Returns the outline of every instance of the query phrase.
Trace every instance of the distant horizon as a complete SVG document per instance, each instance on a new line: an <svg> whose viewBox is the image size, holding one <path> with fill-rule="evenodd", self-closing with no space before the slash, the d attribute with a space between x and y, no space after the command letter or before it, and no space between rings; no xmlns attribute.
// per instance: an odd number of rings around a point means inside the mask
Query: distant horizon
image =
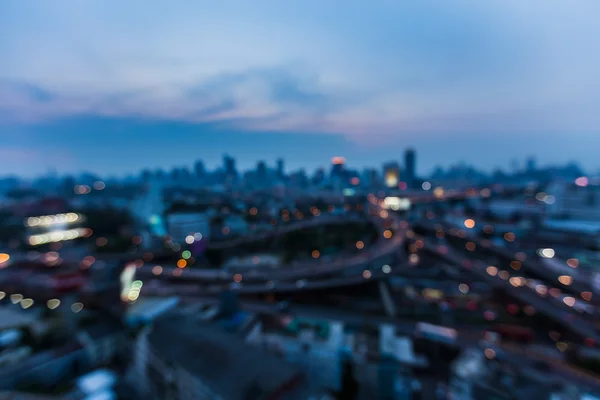
<svg viewBox="0 0 600 400"><path fill-rule="evenodd" d="M44 171L28 175L16 173L8 174L0 174L0 179L15 178L23 180L33 180L47 177L56 174L58 178L75 177L87 174L100 177L104 179L125 179L131 177L138 177L143 171L147 170L154 173L159 169L168 174L176 168L187 168L193 175L195 163L201 160L207 173L215 172L223 169L223 156L228 155L235 159L238 173L255 170L259 161L264 161L268 169L274 170L277 166L277 160L282 159L284 163L284 170L287 175L303 170L310 175L322 168L328 171L331 166L331 158L327 159L325 163L310 166L293 164L292 168L284 156L269 159L265 158L257 159L253 162L240 162L233 152L224 151L219 155L220 159L209 163L200 157L196 159L174 165L159 166L141 165L136 169L114 173L104 172L86 169L60 171L51 167ZM600 168L593 171L585 168L575 160L568 160L561 162L539 162L538 158L534 155L519 159L507 160L507 165L490 168L482 168L465 160L458 160L445 164L434 165L424 171L424 168L419 168L419 150L411 146L415 150L417 162L417 176L431 176L438 167L447 172L449 169L463 165L472 168L483 174L490 175L499 170L509 175L518 172L526 172L527 160L532 157L535 161L536 171L554 168L564 168L573 163L588 176L600 176ZM377 164L353 164L352 160L342 154L337 155L345 158L347 169L362 172L366 169L375 169L379 172L383 171L384 164L393 162L397 162L404 169L403 149L401 158L383 160ZM517 161L518 170L514 170L513 161Z"/></svg>
<svg viewBox="0 0 600 400"><path fill-rule="evenodd" d="M122 175L144 168L169 168L203 158L208 166L218 164L223 152L230 152L245 170L258 161L285 157L290 170L325 165L331 157L342 155L359 168L401 158L402 149L413 146L418 151L417 168L421 174L439 164L446 165L464 160L481 170L509 169L512 159L536 155L540 165L577 161L586 171L597 171L600 142L600 79L600 52L591 38L600 36L600 1L580 0L576 6L556 0L502 1L455 0L451 3L426 0L411 3L375 2L350 6L341 0L290 2L267 0L256 3L234 1L204 3L188 0L178 2L129 0L36 2L36 8L20 0L3 0L0 16L0 139L0 174L38 175L55 166L60 173L83 170Z"/></svg>

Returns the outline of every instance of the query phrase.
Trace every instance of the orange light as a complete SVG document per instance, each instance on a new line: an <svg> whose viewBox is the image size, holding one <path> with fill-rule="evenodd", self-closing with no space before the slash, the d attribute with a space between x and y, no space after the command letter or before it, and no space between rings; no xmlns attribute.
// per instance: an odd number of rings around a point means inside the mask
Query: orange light
<svg viewBox="0 0 600 400"><path fill-rule="evenodd" d="M520 262L516 260L512 260L510 264L511 268L515 270L520 270L521 266L521 262Z"/></svg>
<svg viewBox="0 0 600 400"><path fill-rule="evenodd" d="M333 157L331 161L333 165L341 165L345 164L346 161L344 157Z"/></svg>
<svg viewBox="0 0 600 400"><path fill-rule="evenodd" d="M573 280L571 276L565 275L563 275L558 278L558 279L560 283L567 286L571 285Z"/></svg>
<svg viewBox="0 0 600 400"><path fill-rule="evenodd" d="M504 239L509 242L513 242L515 239L515 234L511 232L508 232L504 234Z"/></svg>
<svg viewBox="0 0 600 400"><path fill-rule="evenodd" d="M468 219L464 221L464 223L465 227L470 229L475 227L475 221L472 219Z"/></svg>
<svg viewBox="0 0 600 400"><path fill-rule="evenodd" d="M242 280L242 275L238 273L234 275L233 279L236 283L240 283Z"/></svg>
<svg viewBox="0 0 600 400"><path fill-rule="evenodd" d="M256 207L252 207L250 210L250 214L253 215L257 215L258 211Z"/></svg>
<svg viewBox="0 0 600 400"><path fill-rule="evenodd" d="M162 272L162 267L157 265L158 266L153 267L152 272L155 275L160 275Z"/></svg>
<svg viewBox="0 0 600 400"><path fill-rule="evenodd" d="M359 249L359 250L364 248L364 243L362 241L358 241L356 244L356 248Z"/></svg>
<svg viewBox="0 0 600 400"><path fill-rule="evenodd" d="M313 250L312 253L312 257L316 259L317 258L319 258L320 254L321 253L317 250Z"/></svg>
<svg viewBox="0 0 600 400"><path fill-rule="evenodd" d="M388 239L392 237L392 234L391 230L385 230L383 234L384 238Z"/></svg>
<svg viewBox="0 0 600 400"><path fill-rule="evenodd" d="M474 251L476 247L476 244L473 242L468 242L467 244L466 242L465 248L469 251Z"/></svg>
<svg viewBox="0 0 600 400"><path fill-rule="evenodd" d="M0 264L4 263L10 260L10 255L5 253L0 253Z"/></svg>
<svg viewBox="0 0 600 400"><path fill-rule="evenodd" d="M181 259L177 261L177 267L180 268L185 268L187 265L187 261L185 259Z"/></svg>

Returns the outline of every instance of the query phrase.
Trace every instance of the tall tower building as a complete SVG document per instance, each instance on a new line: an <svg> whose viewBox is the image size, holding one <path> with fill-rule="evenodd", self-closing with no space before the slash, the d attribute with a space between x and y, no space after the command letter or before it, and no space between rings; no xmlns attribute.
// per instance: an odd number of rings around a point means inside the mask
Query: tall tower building
<svg viewBox="0 0 600 400"><path fill-rule="evenodd" d="M204 164L201 160L199 160L195 163L194 167L194 171L196 178L203 178L206 172Z"/></svg>
<svg viewBox="0 0 600 400"><path fill-rule="evenodd" d="M534 172L537 168L536 161L535 157L531 156L527 159L526 166L526 168L527 172Z"/></svg>
<svg viewBox="0 0 600 400"><path fill-rule="evenodd" d="M280 159L277 160L277 176L280 180L281 179L285 176L284 160L280 158Z"/></svg>
<svg viewBox="0 0 600 400"><path fill-rule="evenodd" d="M227 154L223 156L223 165L226 177L230 179L234 179L237 178L237 174L236 165L235 159Z"/></svg>
<svg viewBox="0 0 600 400"><path fill-rule="evenodd" d="M268 177L267 174L267 170L266 163L263 161L259 161L257 164L256 172L256 176L259 181L264 184Z"/></svg>
<svg viewBox="0 0 600 400"><path fill-rule="evenodd" d="M344 166L346 161L344 157L333 157L331 163L332 161L331 169L331 173L330 173L332 178L337 177L341 177L343 173L344 169Z"/></svg>
<svg viewBox="0 0 600 400"><path fill-rule="evenodd" d="M407 185L409 189L415 188L416 174L416 158L415 149L410 148L405 151L404 158L404 167L405 171L404 174Z"/></svg>
<svg viewBox="0 0 600 400"><path fill-rule="evenodd" d="M383 173L385 185L390 188L397 188L400 178L400 165L396 162L388 162L383 165Z"/></svg>

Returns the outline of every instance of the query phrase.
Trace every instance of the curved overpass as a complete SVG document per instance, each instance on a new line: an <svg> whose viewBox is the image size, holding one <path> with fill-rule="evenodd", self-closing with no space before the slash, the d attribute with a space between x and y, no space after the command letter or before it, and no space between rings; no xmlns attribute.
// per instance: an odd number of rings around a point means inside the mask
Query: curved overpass
<svg viewBox="0 0 600 400"><path fill-rule="evenodd" d="M338 259L326 264L318 264L311 262L302 265L284 266L270 270L249 270L241 274L245 288L246 282L260 283L256 290L273 290L268 285L275 281L296 281L306 279L318 279L324 286L326 281L332 287L340 283L340 279L363 279L362 275L365 270L379 270L384 265L395 265L398 261L397 257L404 243L407 223L401 223L392 216L369 218L380 230L380 240L373 246L349 258ZM138 276L154 279L164 279L179 282L188 282L199 281L203 283L211 282L230 283L238 273L225 271L221 269L193 269L162 266L159 275L153 274L153 267L144 266L137 269ZM258 237L249 237L215 244L210 248L229 248L306 228L334 223L346 223L352 221L364 221L363 218L351 216L321 216L289 225L275 231L268 232ZM456 192L441 198L428 194L410 195L406 196L414 202L421 203L432 201L443 201L453 199L464 199L480 196L480 191ZM383 231L387 228L386 223L392 225L395 231L392 237L388 239L383 238ZM378 200L372 197L370 206L378 214L381 209ZM345 277L334 277L330 279L321 279L329 275L335 275L345 273Z"/></svg>
<svg viewBox="0 0 600 400"><path fill-rule="evenodd" d="M257 273L252 280L244 277L243 283L236 288L240 293L249 294L300 291L359 284L369 280L383 280L389 275L382 271L382 262L377 263L378 257L364 257L359 256L348 260L342 260L336 263L297 269L289 271L274 271L270 273ZM600 336L594 328L580 318L566 305L550 296L542 297L528 287L515 287L509 281L489 274L486 270L488 265L480 261L470 261L445 246L440 246L429 240L423 240L422 250L426 251L440 259L453 265L457 265L508 294L512 298L533 306L539 312L560 323L573 332L586 338L591 338L600 344ZM191 296L215 296L223 290L223 284L211 284L211 278L205 275L210 272L214 274L213 279L230 282L221 271L203 271L205 276L196 276L197 280L208 285L201 289L196 285L190 285L184 289L179 285L156 289L155 294L177 294ZM381 255L396 251L403 242L401 238L387 241L389 245L381 249ZM334 276L330 278L321 278L344 270L353 272L346 276ZM392 269L402 268L406 265L395 262L390 265ZM176 279L181 283L193 281L185 279Z"/></svg>
<svg viewBox="0 0 600 400"><path fill-rule="evenodd" d="M350 276L311 280L302 279L295 281L290 281L276 282L272 280L260 283L256 282L245 284L240 284L234 287L236 292L242 294L291 293L289 292L307 291L359 285L371 281L378 281L387 278L390 272L386 272L379 268L378 270L374 269L366 269L367 273ZM223 292L223 284L217 284L211 283L204 287L191 283L181 283L183 284L158 286L152 287L144 287L144 294L155 296L173 296L188 297L217 296Z"/></svg>
<svg viewBox="0 0 600 400"><path fill-rule="evenodd" d="M265 240L297 231L311 228L319 226L336 225L345 224L351 222L364 222L364 218L352 215L343 216L326 214L321 216L316 216L291 223L283 225L279 225L273 230L261 233L257 235L243 237L225 241L209 243L207 248L216 250L227 249Z"/></svg>
<svg viewBox="0 0 600 400"><path fill-rule="evenodd" d="M243 281L252 281L293 280L337 274L346 270L354 270L367 269L376 263L379 267L396 261L396 256L404 241L405 235L401 225L391 218L376 217L368 219L378 227L380 233L379 240L372 246L349 258L336 259L329 263L310 262L291 266L281 266L275 269L266 270L262 269L249 270L243 274ZM232 282L237 272L230 272L219 269L192 269L188 268L180 269L176 267L162 267L162 271L158 276L153 273L153 267L144 266L137 269L138 276L160 279L171 279L179 281L193 281L197 280L204 281ZM342 216L320 217L299 226L295 224L284 230L279 230L276 234L285 234L300 229L334 223L344 223L365 220L361 218ZM382 235L388 226L397 230L390 238L386 238ZM265 238L248 238L245 243ZM223 249L234 245L225 242ZM236 241L235 246L243 242Z"/></svg>

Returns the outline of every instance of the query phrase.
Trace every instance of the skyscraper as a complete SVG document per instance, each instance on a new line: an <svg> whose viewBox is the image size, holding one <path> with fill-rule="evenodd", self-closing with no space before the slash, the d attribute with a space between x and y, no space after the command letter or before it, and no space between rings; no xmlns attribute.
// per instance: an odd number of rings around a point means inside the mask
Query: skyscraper
<svg viewBox="0 0 600 400"><path fill-rule="evenodd" d="M267 170L266 163L263 161L259 161L257 164L256 172L256 176L259 181L264 184L267 179Z"/></svg>
<svg viewBox="0 0 600 400"><path fill-rule="evenodd" d="M527 172L534 172L536 169L536 161L535 157L531 156L527 159L526 166L527 164Z"/></svg>
<svg viewBox="0 0 600 400"><path fill-rule="evenodd" d="M235 159L226 154L223 157L223 165L226 177L230 179L238 178L237 177L237 173Z"/></svg>
<svg viewBox="0 0 600 400"><path fill-rule="evenodd" d="M416 173L416 158L415 149L410 148L405 151L404 158L404 165L405 173L404 171L405 180L407 184L407 187L411 189L415 187Z"/></svg>
<svg viewBox="0 0 600 400"><path fill-rule="evenodd" d="M384 181L387 187L392 188L397 188L399 182L400 176L400 167L397 162L388 162L383 165L383 173Z"/></svg>
<svg viewBox="0 0 600 400"><path fill-rule="evenodd" d="M199 160L195 163L194 167L194 171L196 178L200 178L204 177L206 171L205 168L204 163L200 160Z"/></svg>
<svg viewBox="0 0 600 400"><path fill-rule="evenodd" d="M280 180L281 179L285 176L284 160L280 158L280 159L277 160L277 176Z"/></svg>
<svg viewBox="0 0 600 400"><path fill-rule="evenodd" d="M332 178L339 177L343 176L342 175L344 170L344 166L346 161L344 157L333 157L332 160L331 173L330 173Z"/></svg>

